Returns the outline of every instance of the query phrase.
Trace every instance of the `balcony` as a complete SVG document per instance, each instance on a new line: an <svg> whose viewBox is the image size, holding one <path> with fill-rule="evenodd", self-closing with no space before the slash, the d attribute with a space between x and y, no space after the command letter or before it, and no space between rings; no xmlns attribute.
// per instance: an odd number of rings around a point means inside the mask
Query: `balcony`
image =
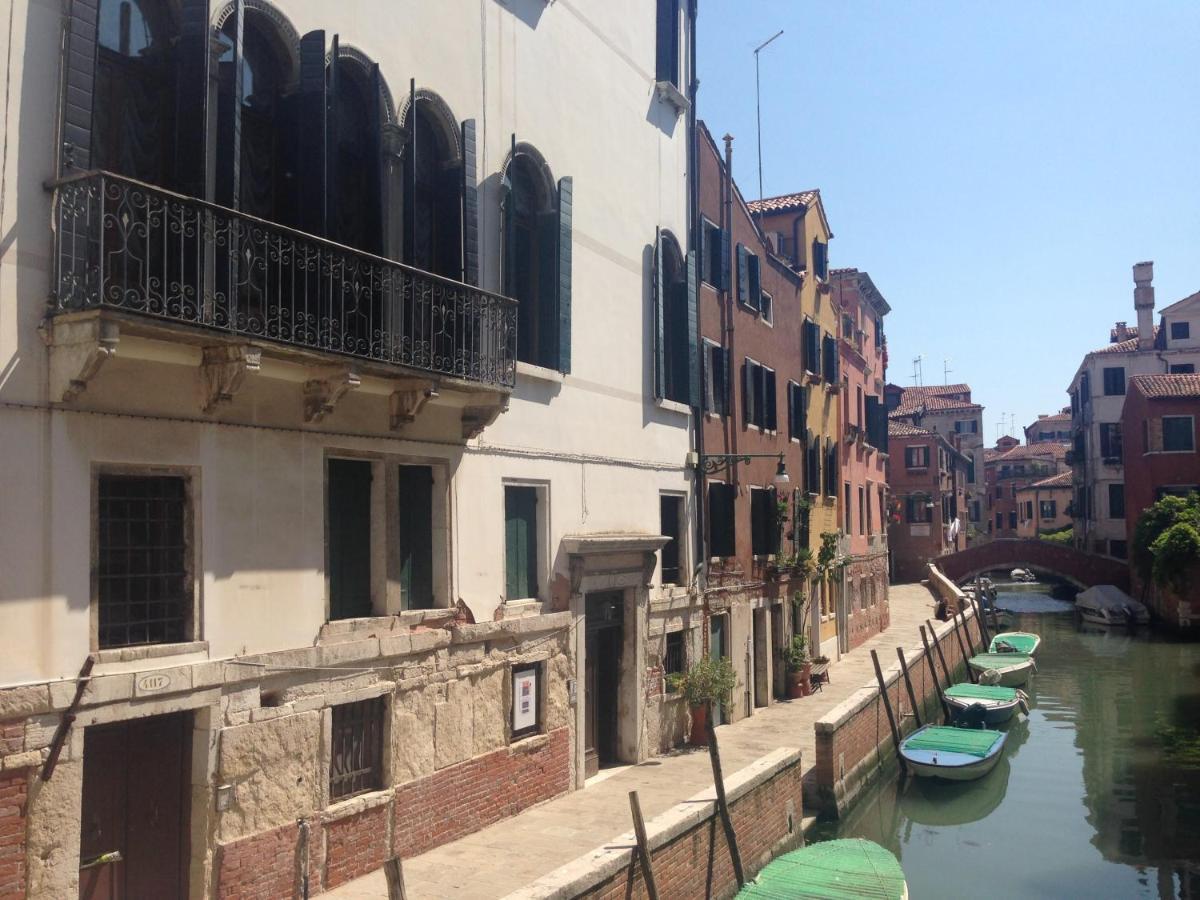
<svg viewBox="0 0 1200 900"><path fill-rule="evenodd" d="M104 172L89 172L54 183L53 225L57 236L53 265L51 311L56 323L83 320L78 314L99 313L99 340L121 328L204 345L223 345L326 367L339 364L351 382L361 372L408 385L427 385L426 398L441 385L488 396L485 405L503 404L515 381L517 302L509 298L203 201Z"/></svg>

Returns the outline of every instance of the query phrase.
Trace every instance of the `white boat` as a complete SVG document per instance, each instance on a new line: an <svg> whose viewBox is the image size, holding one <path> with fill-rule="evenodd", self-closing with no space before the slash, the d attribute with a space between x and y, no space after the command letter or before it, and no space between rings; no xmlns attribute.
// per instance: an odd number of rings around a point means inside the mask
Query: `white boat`
<svg viewBox="0 0 1200 900"><path fill-rule="evenodd" d="M934 777L957 781L975 780L990 772L1001 759L1006 734L1000 731L928 725L917 730L901 743L900 754L914 775L921 777Z"/></svg>
<svg viewBox="0 0 1200 900"><path fill-rule="evenodd" d="M991 727L1010 721L1019 709L1028 714L1028 699L1023 692L1015 688L964 682L952 686L946 689L943 696L953 715L964 717L972 707L978 707L984 725Z"/></svg>
<svg viewBox="0 0 1200 900"><path fill-rule="evenodd" d="M992 639L989 646L989 653L1017 652L1032 656L1037 654L1041 641L1040 636L1033 633L1017 631L1006 631L996 634Z"/></svg>
<svg viewBox="0 0 1200 900"><path fill-rule="evenodd" d="M970 668L979 674L980 682L987 684L997 684L1008 687L1019 687L1026 683L1031 673L1036 671L1036 664L1031 656L1019 653L1005 652L1007 653L983 653L972 657L967 661Z"/></svg>
<svg viewBox="0 0 1200 900"><path fill-rule="evenodd" d="M1149 609L1114 585L1097 585L1079 593L1076 597L1076 607L1084 621L1105 625L1141 625L1150 623Z"/></svg>
<svg viewBox="0 0 1200 900"><path fill-rule="evenodd" d="M1036 582L1036 575L1030 570L1022 568L1016 568L1010 571L1010 578L1016 582Z"/></svg>

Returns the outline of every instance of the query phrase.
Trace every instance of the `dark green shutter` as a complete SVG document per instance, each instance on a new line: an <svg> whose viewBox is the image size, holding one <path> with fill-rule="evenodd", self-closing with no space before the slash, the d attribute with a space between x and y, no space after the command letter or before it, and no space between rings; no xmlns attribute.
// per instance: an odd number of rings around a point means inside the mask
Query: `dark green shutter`
<svg viewBox="0 0 1200 900"><path fill-rule="evenodd" d="M223 70L227 65L232 75L232 90L230 96L221 90L218 95L218 135L229 134L228 145L217 147L217 171L216 202L237 210L241 205L240 185L241 181L241 118L243 106L244 80L241 63L244 40L244 5L242 0L232 0L232 7L229 19L233 24L233 50L231 62L219 64ZM237 255L236 235L229 250L231 255ZM322 57L321 70L324 79L324 61Z"/></svg>
<svg viewBox="0 0 1200 900"><path fill-rule="evenodd" d="M749 268L747 248L739 242L736 249L737 261L737 301L743 303L747 303L749 294Z"/></svg>
<svg viewBox="0 0 1200 900"><path fill-rule="evenodd" d="M515 216L513 191L510 179L506 175L501 178L500 189L501 193L500 202L502 233L502 277L503 293L509 297L514 297L516 257L515 243Z"/></svg>
<svg viewBox="0 0 1200 900"><path fill-rule="evenodd" d="M317 30L305 34L300 41L300 78L294 102L296 109L293 133L295 141L296 164L294 189L301 193L303 200L299 204L298 227L313 234L324 236L328 234L326 172L327 83L326 78L325 31Z"/></svg>
<svg viewBox="0 0 1200 900"><path fill-rule="evenodd" d="M461 123L462 159L462 209L463 249L463 279L466 284L479 285L479 213L476 153L477 149L476 124L474 119L467 119Z"/></svg>
<svg viewBox="0 0 1200 900"><path fill-rule="evenodd" d="M761 310L762 300L761 293L760 259L757 254L749 253L747 257L747 270L748 292L745 299L746 304L756 310Z"/></svg>
<svg viewBox="0 0 1200 900"><path fill-rule="evenodd" d="M328 65L326 100L325 171L327 235L336 240L341 240L342 236L337 233L339 222L339 199L337 190L339 166L338 154L340 133L340 118L338 105L340 73L339 58L339 37L336 33L332 38L330 48L330 61Z"/></svg>
<svg viewBox="0 0 1200 900"><path fill-rule="evenodd" d="M61 169L64 175L69 169L84 170L91 168L92 128L99 0L70 0L66 53L63 107Z"/></svg>
<svg viewBox="0 0 1200 900"><path fill-rule="evenodd" d="M557 298L558 370L564 373L571 373L572 355L571 341L572 335L572 230L573 208L573 182L570 176L559 179L558 191L557 268Z"/></svg>
<svg viewBox="0 0 1200 900"><path fill-rule="evenodd" d="M209 0L180 0L180 33L176 87L175 179L179 191L190 196L207 199L207 135L209 86L210 38Z"/></svg>
<svg viewBox="0 0 1200 900"><path fill-rule="evenodd" d="M729 290L731 286L730 260L731 246L730 230L726 229L720 229L720 251L721 255L719 272L720 284L717 286L722 290Z"/></svg>
<svg viewBox="0 0 1200 900"><path fill-rule="evenodd" d="M701 387L699 338L698 333L698 278L696 252L693 250L688 253L687 258L686 313L689 405L696 409L701 405L700 393Z"/></svg>
<svg viewBox="0 0 1200 900"><path fill-rule="evenodd" d="M777 431L777 406L776 377L774 372L763 369L764 399L763 427L767 430Z"/></svg>
<svg viewBox="0 0 1200 900"><path fill-rule="evenodd" d="M505 490L505 507L506 527L505 538L506 560L506 600L515 600L533 597L537 594L536 523L536 489L531 487L507 486Z"/></svg>
<svg viewBox="0 0 1200 900"><path fill-rule="evenodd" d="M371 616L371 498L372 464L366 461L341 459L331 459L328 463L327 532L329 566L330 620Z"/></svg>
<svg viewBox="0 0 1200 900"><path fill-rule="evenodd" d="M425 609L434 607L432 578L433 562L432 522L433 502L433 473L429 466L398 466L398 535L402 604L404 609Z"/></svg>
<svg viewBox="0 0 1200 900"><path fill-rule="evenodd" d="M361 213L369 218L367 230L368 246L359 248L385 256L387 245L385 241L384 226L386 211L386 199L383 187L386 181L386 170L384 132L384 98L383 83L379 65L371 64L367 96L367 139L369 143L367 158L373 162L369 175L368 198L369 207Z"/></svg>
<svg viewBox="0 0 1200 900"><path fill-rule="evenodd" d="M743 422L744 425L752 424L754 420L753 413L753 389L751 383L751 364L748 359L744 359L741 377L742 389L742 400Z"/></svg>
<svg viewBox="0 0 1200 900"><path fill-rule="evenodd" d="M536 224L538 235L536 245L537 284L536 307L538 345L532 348L534 363L545 368L557 369L559 364L558 340L559 322L557 298L558 294L558 238L559 224L557 210L538 214Z"/></svg>
<svg viewBox="0 0 1200 900"><path fill-rule="evenodd" d="M661 228L656 228L652 283L652 289L654 309L654 390L656 398L665 398L666 382L665 336L664 329L666 294L664 280L665 258L665 245Z"/></svg>

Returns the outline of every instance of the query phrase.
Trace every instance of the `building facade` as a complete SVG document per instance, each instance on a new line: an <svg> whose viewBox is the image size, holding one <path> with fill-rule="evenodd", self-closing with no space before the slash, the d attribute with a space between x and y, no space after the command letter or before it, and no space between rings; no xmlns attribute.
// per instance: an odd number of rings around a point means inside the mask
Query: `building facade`
<svg viewBox="0 0 1200 900"><path fill-rule="evenodd" d="M1016 538L1036 538L1048 533L1058 532L1071 526L1070 504L1072 496L1072 478L1069 469L1018 488L1016 501L1018 516Z"/></svg>
<svg viewBox="0 0 1200 900"><path fill-rule="evenodd" d="M1051 415L1039 414L1038 419L1024 429L1026 443L1031 444L1044 442L1067 443L1071 442L1071 409L1067 407L1059 412Z"/></svg>
<svg viewBox="0 0 1200 900"><path fill-rule="evenodd" d="M26 835L21 892L39 899L108 890L127 896L286 896L329 888L399 855L412 855L575 787L600 765L643 760L681 737L686 712L662 691L663 669L697 655L708 639L695 590L693 471L687 464L698 379L665 375L660 361L680 353L698 365L698 341L666 349L656 320L697 317L687 181L695 4L622 0L582 11L553 4L335 4L257 0L74 0L63 7L17 1L9 18L10 93L0 289L0 450L9 462L0 484L0 719L3 785L29 792L14 827ZM133 778L164 799L154 829L130 827L149 816Z"/></svg>
<svg viewBox="0 0 1200 900"><path fill-rule="evenodd" d="M1078 548L1123 559L1128 555L1124 495L1123 436L1121 418L1128 380L1138 374L1194 374L1200 361L1200 294L1195 294L1161 310L1159 326L1154 325L1153 263L1144 261L1133 266L1136 329L1119 321L1110 333L1110 343L1086 355L1070 384L1072 423L1072 451L1070 457L1074 473L1074 541Z"/></svg>
<svg viewBox="0 0 1200 900"><path fill-rule="evenodd" d="M848 610L849 644L853 648L888 624L887 457L889 450L885 396L887 353L884 319L891 309L867 273L849 267L832 271L834 299L840 314L839 348L842 376L841 417L842 529L847 552L842 584Z"/></svg>
<svg viewBox="0 0 1200 900"><path fill-rule="evenodd" d="M1003 439L994 451L986 455L985 470L987 535L994 538L1013 538L1024 535L1028 528L1023 522L1037 518L1031 513L1028 505L1033 499L1021 493L1036 483L1055 476L1066 469L1065 459L1069 446L1049 442L1021 445ZM1066 514L1070 505L1065 503L1060 513ZM1056 502L1054 519L1061 518Z"/></svg>

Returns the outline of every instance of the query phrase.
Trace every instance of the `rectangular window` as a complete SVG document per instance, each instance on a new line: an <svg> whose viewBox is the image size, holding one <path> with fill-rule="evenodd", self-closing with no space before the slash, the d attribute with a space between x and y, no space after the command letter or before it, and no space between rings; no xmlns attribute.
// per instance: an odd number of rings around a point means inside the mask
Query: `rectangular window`
<svg viewBox="0 0 1200 900"><path fill-rule="evenodd" d="M805 399L806 395L804 389L797 383L789 381L787 385L788 399L788 438L799 440L803 439L805 433L806 415Z"/></svg>
<svg viewBox="0 0 1200 900"><path fill-rule="evenodd" d="M369 460L329 459L327 473L327 527L329 606L329 620L372 616L372 551L371 524L373 465Z"/></svg>
<svg viewBox="0 0 1200 900"><path fill-rule="evenodd" d="M665 650L662 665L664 676L684 673L686 668L685 632L681 631L667 633L665 643Z"/></svg>
<svg viewBox="0 0 1200 900"><path fill-rule="evenodd" d="M680 82L680 19L679 0L657 0L656 33L656 81L667 82L678 87Z"/></svg>
<svg viewBox="0 0 1200 900"><path fill-rule="evenodd" d="M766 556L777 552L778 546L775 508L776 504L776 492L771 489L751 488L752 555L757 556Z"/></svg>
<svg viewBox="0 0 1200 900"><path fill-rule="evenodd" d="M511 737L516 740L542 731L540 696L542 692L542 663L535 663L514 667L512 671L512 698Z"/></svg>
<svg viewBox="0 0 1200 900"><path fill-rule="evenodd" d="M1186 452L1194 450L1193 416L1162 416L1162 444L1164 452Z"/></svg>
<svg viewBox="0 0 1200 900"><path fill-rule="evenodd" d="M701 276L702 280L720 290L726 289L722 277L725 266L722 255L722 229L707 219L702 219L702 243Z"/></svg>
<svg viewBox="0 0 1200 900"><path fill-rule="evenodd" d="M995 499L1002 499L1002 486L997 485L995 489Z"/></svg>
<svg viewBox="0 0 1200 900"><path fill-rule="evenodd" d="M1040 518L1044 520L1057 518L1056 500L1043 500L1039 502L1039 508Z"/></svg>
<svg viewBox="0 0 1200 900"><path fill-rule="evenodd" d="M753 425L768 431L777 431L777 414L776 373L747 357L744 361L743 378L744 419L746 425Z"/></svg>
<svg viewBox="0 0 1200 900"><path fill-rule="evenodd" d="M847 535L853 531L853 523L851 501L851 485L845 482L843 492L844 530Z"/></svg>
<svg viewBox="0 0 1200 900"><path fill-rule="evenodd" d="M332 802L382 787L382 757L385 698L379 698L338 705L332 708L332 725L329 782L329 797Z"/></svg>
<svg viewBox="0 0 1200 900"><path fill-rule="evenodd" d="M760 294L760 302L759 309L762 319L769 324L773 324L773 300L771 295L765 291Z"/></svg>
<svg viewBox="0 0 1200 900"><path fill-rule="evenodd" d="M1108 486L1109 508L1109 517L1115 519L1125 519L1125 502L1124 487L1123 483L1110 483Z"/></svg>
<svg viewBox="0 0 1200 900"><path fill-rule="evenodd" d="M1124 367L1105 367L1103 370L1103 388L1105 396L1125 395L1125 372Z"/></svg>
<svg viewBox="0 0 1200 900"><path fill-rule="evenodd" d="M1121 423L1100 423L1100 441L1101 455L1105 461L1121 462L1123 456Z"/></svg>
<svg viewBox="0 0 1200 900"><path fill-rule="evenodd" d="M1176 321L1170 323L1170 338L1173 340L1187 340L1190 336L1190 323L1186 321Z"/></svg>
<svg viewBox="0 0 1200 900"><path fill-rule="evenodd" d="M839 378L839 359L836 339L827 333L822 339L822 376L828 384L836 386Z"/></svg>
<svg viewBox="0 0 1200 900"><path fill-rule="evenodd" d="M929 447L926 445L910 446L905 449L905 464L907 469L913 469L928 468L929 464Z"/></svg>
<svg viewBox="0 0 1200 900"><path fill-rule="evenodd" d="M822 371L821 362L821 349L820 330L817 324L807 319L803 322L802 331L802 354L805 371L815 375L820 375Z"/></svg>
<svg viewBox="0 0 1200 900"><path fill-rule="evenodd" d="M505 599L510 601L537 597L538 593L537 517L538 489L533 486L505 485Z"/></svg>
<svg viewBox="0 0 1200 900"><path fill-rule="evenodd" d="M705 389L703 400L706 412L710 412L723 417L729 415L729 386L728 351L715 343L704 340Z"/></svg>
<svg viewBox="0 0 1200 900"><path fill-rule="evenodd" d="M681 578L681 546L683 513L682 515L683 499L676 495L662 494L660 498L660 533L670 539L661 551L661 584L684 584Z"/></svg>
<svg viewBox="0 0 1200 900"><path fill-rule="evenodd" d="M101 649L150 644L178 643L190 639L193 593L189 559L192 544L187 478L180 476L105 475L98 477L97 565L98 645Z"/></svg>
<svg viewBox="0 0 1200 900"><path fill-rule="evenodd" d="M1015 530L1017 526L1017 513L1014 511L1009 511L1009 530Z"/></svg>
<svg viewBox="0 0 1200 900"><path fill-rule="evenodd" d="M1126 559L1128 554L1127 551L1127 541L1114 539L1109 541L1109 555L1118 559Z"/></svg>
<svg viewBox="0 0 1200 900"><path fill-rule="evenodd" d="M933 513L929 499L922 495L911 495L905 498L906 518L907 523L928 523L932 521Z"/></svg>
<svg viewBox="0 0 1200 900"><path fill-rule="evenodd" d="M814 239L812 245L813 267L813 274L818 280L825 281L828 277L828 244Z"/></svg>
<svg viewBox="0 0 1200 900"><path fill-rule="evenodd" d="M865 489L863 486L858 486L858 532L861 536L866 533L866 517L867 511Z"/></svg>
<svg viewBox="0 0 1200 900"><path fill-rule="evenodd" d="M1195 365L1191 363L1187 363L1185 364L1171 364L1168 371L1172 374L1195 374Z"/></svg>
<svg viewBox="0 0 1200 900"><path fill-rule="evenodd" d="M708 511L709 551L712 557L724 558L734 556L736 552L734 532L735 503L737 491L734 486L718 482L710 482L708 493L709 506Z"/></svg>
<svg viewBox="0 0 1200 900"><path fill-rule="evenodd" d="M433 469L427 466L400 465L398 469L398 491L400 506L397 525L397 538L400 561L400 583L403 609L426 609L434 607L433 584Z"/></svg>
<svg viewBox="0 0 1200 900"><path fill-rule="evenodd" d="M1001 530L1003 526L1003 515L1000 511L995 514L995 526L997 531Z"/></svg>

